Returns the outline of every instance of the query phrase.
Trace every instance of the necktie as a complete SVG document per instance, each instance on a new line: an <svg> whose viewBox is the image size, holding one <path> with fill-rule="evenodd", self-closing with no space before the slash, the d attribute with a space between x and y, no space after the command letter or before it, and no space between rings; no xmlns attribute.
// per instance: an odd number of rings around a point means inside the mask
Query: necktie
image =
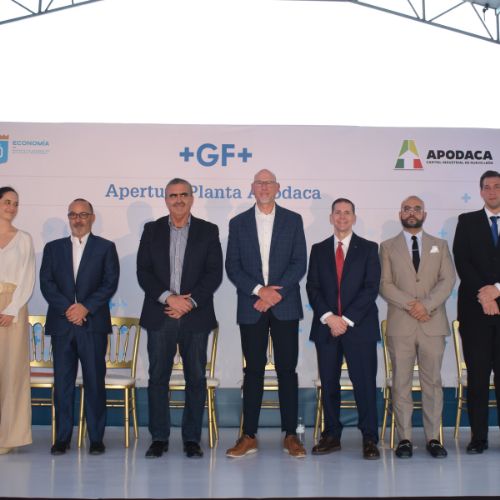
<svg viewBox="0 0 500 500"><path fill-rule="evenodd" d="M494 246L496 247L498 244L499 237L498 232L498 227L497 220L500 216L491 216L490 219L492 223L491 228Z"/></svg>
<svg viewBox="0 0 500 500"><path fill-rule="evenodd" d="M342 247L343 243L339 240L336 251L335 258L338 286L338 315L341 316L341 307L340 286L344 263L344 255Z"/></svg>
<svg viewBox="0 0 500 500"><path fill-rule="evenodd" d="M420 261L419 251L417 238L414 234L411 238L413 242L412 245L412 258L414 267L416 272L418 272L419 265Z"/></svg>

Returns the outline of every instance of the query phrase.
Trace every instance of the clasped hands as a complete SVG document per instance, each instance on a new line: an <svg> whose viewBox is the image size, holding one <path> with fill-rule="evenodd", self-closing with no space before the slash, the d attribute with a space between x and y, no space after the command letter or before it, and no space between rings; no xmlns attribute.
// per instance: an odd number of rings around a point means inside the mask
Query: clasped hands
<svg viewBox="0 0 500 500"><path fill-rule="evenodd" d="M78 326L82 326L86 319L87 314L88 315L89 311L83 304L79 303L74 303L66 310L65 315L68 320L72 323Z"/></svg>
<svg viewBox="0 0 500 500"><path fill-rule="evenodd" d="M411 308L407 312L414 318L422 322L430 321L431 317L425 306L418 300L412 300L406 304Z"/></svg>
<svg viewBox="0 0 500 500"><path fill-rule="evenodd" d="M282 300L282 295L278 291L283 287L279 286L268 285L270 286L261 287L258 293L259 299L255 302L253 307L260 312L265 312L278 303Z"/></svg>
<svg viewBox="0 0 500 500"><path fill-rule="evenodd" d="M324 320L327 325L330 329L330 332L333 337L337 337L342 335L346 332L349 325L342 317L332 314L324 319Z"/></svg>
<svg viewBox="0 0 500 500"><path fill-rule="evenodd" d="M191 294L187 294L181 295L172 294L167 297L166 301L166 305L164 309L164 313L168 316L174 319L179 319L193 309L193 304L191 300Z"/></svg>
<svg viewBox="0 0 500 500"><path fill-rule="evenodd" d="M477 296L478 300L482 307L484 314L492 316L500 314L500 310L496 300L500 296L500 292L495 285L486 285L479 289Z"/></svg>

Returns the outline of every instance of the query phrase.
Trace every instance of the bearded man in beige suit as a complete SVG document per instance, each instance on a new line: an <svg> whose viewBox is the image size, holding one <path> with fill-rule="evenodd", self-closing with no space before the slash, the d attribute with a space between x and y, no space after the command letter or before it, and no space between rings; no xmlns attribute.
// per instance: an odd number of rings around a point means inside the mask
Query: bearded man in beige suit
<svg viewBox="0 0 500 500"><path fill-rule="evenodd" d="M404 230L396 236L382 243L380 249L382 271L380 293L388 304L387 327L387 344L393 368L393 385L392 389L393 405L399 442L395 452L398 458L409 458L413 455L412 434L412 414L413 410L412 391L413 368L416 358L419 366L419 374L422 391L423 421L428 453L435 458L444 458L448 454L439 439L443 402L443 395L441 379L441 368L446 336L451 334L445 308L445 303L453 288L456 279L454 267L446 241L427 234L422 229L426 216L424 203L418 196L410 196L402 202L399 216Z"/></svg>

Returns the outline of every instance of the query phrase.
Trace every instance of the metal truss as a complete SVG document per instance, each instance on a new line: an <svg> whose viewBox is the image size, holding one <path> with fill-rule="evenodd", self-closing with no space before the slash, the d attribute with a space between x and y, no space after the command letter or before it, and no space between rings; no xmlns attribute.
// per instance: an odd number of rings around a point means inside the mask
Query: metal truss
<svg viewBox="0 0 500 500"><path fill-rule="evenodd" d="M322 1L347 2L370 8L452 31L495 43L500 44L500 25L499 21L500 11L500 0L318 0ZM317 0L299 0L303 1L319 1Z"/></svg>
<svg viewBox="0 0 500 500"><path fill-rule="evenodd" d="M12 22L31 18L83 5L97 2L102 0L0 0L0 25Z"/></svg>

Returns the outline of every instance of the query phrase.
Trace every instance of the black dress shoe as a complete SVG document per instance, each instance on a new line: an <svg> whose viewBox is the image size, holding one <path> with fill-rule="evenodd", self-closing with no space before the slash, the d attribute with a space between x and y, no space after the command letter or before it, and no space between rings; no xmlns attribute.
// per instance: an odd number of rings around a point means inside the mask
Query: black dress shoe
<svg viewBox="0 0 500 500"><path fill-rule="evenodd" d="M187 457L190 458L199 458L203 457L203 452L199 444L195 442L190 441L186 441L184 444L184 451Z"/></svg>
<svg viewBox="0 0 500 500"><path fill-rule="evenodd" d="M146 458L157 458L161 457L163 453L168 451L168 447L169 445L168 441L153 441L147 451L145 455Z"/></svg>
<svg viewBox="0 0 500 500"><path fill-rule="evenodd" d="M380 458L380 453L376 444L375 441L369 440L368 440L363 443L363 458L369 460L375 460Z"/></svg>
<svg viewBox="0 0 500 500"><path fill-rule="evenodd" d="M472 440L468 445L466 449L466 453L469 454L482 454L483 452L484 451L488 449L488 441L486 440Z"/></svg>
<svg viewBox="0 0 500 500"><path fill-rule="evenodd" d="M411 442L411 441L405 439L400 441L395 451L395 455L399 458L411 458L413 454L413 446Z"/></svg>
<svg viewBox="0 0 500 500"><path fill-rule="evenodd" d="M62 455L66 453L70 446L68 442L58 441L56 441L52 446L50 452L53 455Z"/></svg>
<svg viewBox="0 0 500 500"><path fill-rule="evenodd" d="M426 448L427 450L433 458L443 458L447 457L448 454L446 450L442 444L437 440L433 439L428 442Z"/></svg>
<svg viewBox="0 0 500 500"><path fill-rule="evenodd" d="M339 438L329 435L322 435L319 442L312 449L312 455L322 455L331 453L337 451L341 450L341 443Z"/></svg>
<svg viewBox="0 0 500 500"><path fill-rule="evenodd" d="M105 447L104 442L101 441L97 442L92 442L90 443L89 454L94 455L100 455L104 453L105 451Z"/></svg>

